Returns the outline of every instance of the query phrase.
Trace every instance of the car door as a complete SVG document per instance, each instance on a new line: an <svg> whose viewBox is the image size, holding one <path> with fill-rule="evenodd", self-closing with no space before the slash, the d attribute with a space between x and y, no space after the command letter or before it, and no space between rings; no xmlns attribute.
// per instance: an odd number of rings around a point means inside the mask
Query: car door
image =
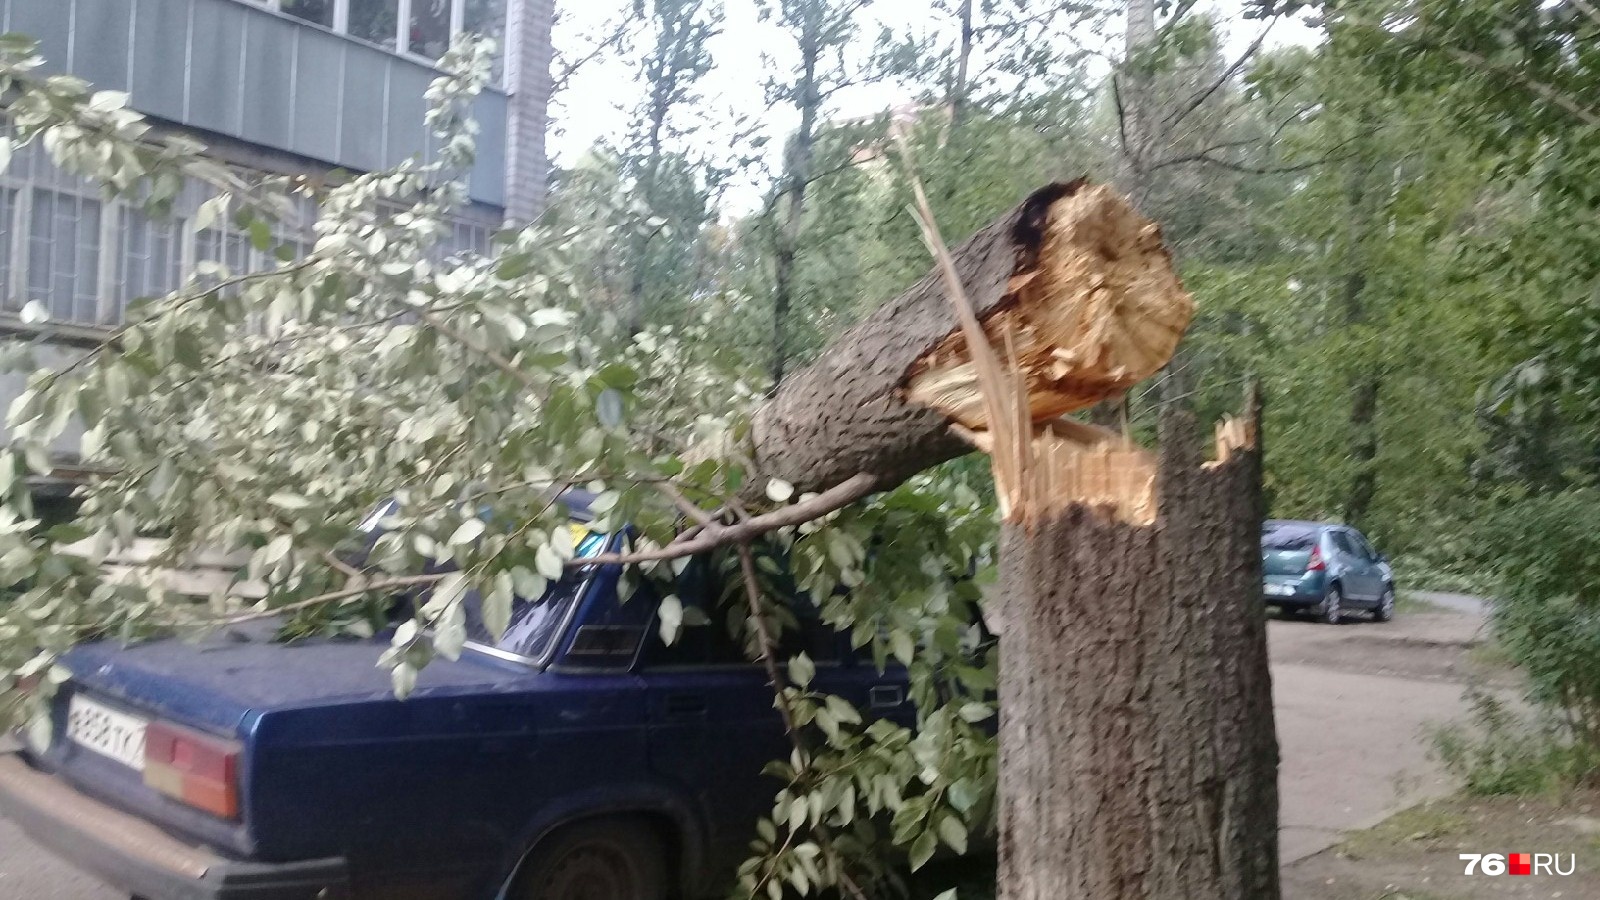
<svg viewBox="0 0 1600 900"><path fill-rule="evenodd" d="M1375 604L1380 599L1386 586L1386 576L1384 560L1367 539L1360 532L1352 530L1351 535L1358 551L1366 561L1366 568L1370 581L1371 596Z"/></svg>
<svg viewBox="0 0 1600 900"><path fill-rule="evenodd" d="M677 595L684 608L683 622L672 644L666 644L659 633L659 617L641 652L638 673L645 683L650 764L658 777L692 798L709 827L713 867L726 875L746 857L757 819L770 813L773 799L784 782L764 772L768 763L789 757L791 748L765 667L750 661L738 632L745 618L741 588L735 588L729 601L717 602L730 590L708 560L695 559L677 580ZM796 627L787 629L777 655L786 660L803 651L816 666L810 689L846 698L865 714L905 719L911 709L903 677L849 659L847 638L820 622L808 600L789 586L786 604L796 617Z"/></svg>
<svg viewBox="0 0 1600 900"><path fill-rule="evenodd" d="M1331 535L1338 553L1339 571L1338 576L1348 599L1363 604L1372 602L1377 595L1372 564L1361 549L1353 533L1347 529L1335 529Z"/></svg>
<svg viewBox="0 0 1600 900"><path fill-rule="evenodd" d="M767 762L787 756L789 746L764 669L750 661L729 626L729 611L718 607L720 585L706 560L694 559L679 578L675 590L684 610L683 621L671 645L662 640L659 616L645 639L637 670L645 685L649 765L657 778L691 800L702 821L706 823L713 867L725 873L744 856L756 820L768 812L781 782L762 771ZM655 606L659 601L646 586L637 598Z"/></svg>

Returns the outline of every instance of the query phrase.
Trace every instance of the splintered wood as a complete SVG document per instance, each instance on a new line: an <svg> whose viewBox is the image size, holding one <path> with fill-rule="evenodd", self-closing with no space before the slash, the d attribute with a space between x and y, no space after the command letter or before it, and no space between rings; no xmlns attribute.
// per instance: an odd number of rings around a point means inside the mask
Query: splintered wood
<svg viewBox="0 0 1600 900"><path fill-rule="evenodd" d="M1155 457L1119 435L1059 417L1120 396L1169 361L1193 314L1193 302L1176 275L1158 228L1107 187L1082 185L1051 205L1036 255L1018 261L1006 298L981 323L986 345L974 356L966 328L954 332L912 366L905 385L907 400L944 412L970 441L993 455L1003 514L1009 519L1024 519L1075 502L1104 507L1125 521L1144 524L1155 520ZM958 283L948 293L958 308L968 302ZM1005 377L984 373L996 356ZM990 410L1002 410L999 423L991 423ZM1007 397L988 396L998 383Z"/></svg>

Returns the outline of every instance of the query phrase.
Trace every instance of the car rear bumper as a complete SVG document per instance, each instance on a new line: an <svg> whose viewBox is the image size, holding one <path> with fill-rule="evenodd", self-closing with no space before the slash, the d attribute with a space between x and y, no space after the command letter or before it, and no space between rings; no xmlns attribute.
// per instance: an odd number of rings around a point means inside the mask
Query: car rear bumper
<svg viewBox="0 0 1600 900"><path fill-rule="evenodd" d="M1292 595L1264 595L1265 605L1289 609L1299 609L1315 607L1321 604L1323 598L1319 595L1313 595L1296 594Z"/></svg>
<svg viewBox="0 0 1600 900"><path fill-rule="evenodd" d="M15 753L0 752L0 809L37 843L122 891L151 900L335 900L350 897L349 877L344 859L331 859L286 863L259 863L230 860L178 840L146 821L113 808L83 794L62 781L33 769Z"/></svg>

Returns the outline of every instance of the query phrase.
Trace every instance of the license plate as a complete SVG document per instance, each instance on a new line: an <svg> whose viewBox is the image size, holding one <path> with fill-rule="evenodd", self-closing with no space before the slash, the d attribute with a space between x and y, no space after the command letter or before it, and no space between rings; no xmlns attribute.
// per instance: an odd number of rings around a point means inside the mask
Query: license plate
<svg viewBox="0 0 1600 900"><path fill-rule="evenodd" d="M74 695L69 701L66 735L74 743L139 771L143 771L145 762L145 741L147 720L111 708L103 704L79 695Z"/></svg>
<svg viewBox="0 0 1600 900"><path fill-rule="evenodd" d="M1293 590L1292 586L1280 584L1265 584L1265 593L1270 596L1287 596L1292 594Z"/></svg>

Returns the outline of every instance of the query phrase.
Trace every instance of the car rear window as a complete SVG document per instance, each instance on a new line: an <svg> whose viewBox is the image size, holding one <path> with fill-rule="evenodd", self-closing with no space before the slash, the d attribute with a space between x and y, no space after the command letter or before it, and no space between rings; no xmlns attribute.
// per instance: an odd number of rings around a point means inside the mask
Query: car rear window
<svg viewBox="0 0 1600 900"><path fill-rule="evenodd" d="M1308 551L1315 545L1317 537L1317 529L1302 525L1290 525L1269 523L1263 527L1262 545L1265 550L1292 551Z"/></svg>

